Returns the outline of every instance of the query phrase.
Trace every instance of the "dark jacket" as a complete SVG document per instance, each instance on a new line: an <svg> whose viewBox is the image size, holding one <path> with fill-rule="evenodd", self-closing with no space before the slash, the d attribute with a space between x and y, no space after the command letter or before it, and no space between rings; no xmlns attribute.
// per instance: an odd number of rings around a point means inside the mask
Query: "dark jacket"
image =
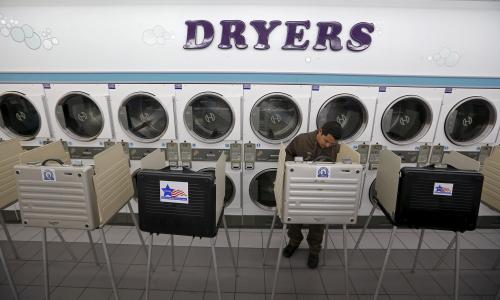
<svg viewBox="0 0 500 300"><path fill-rule="evenodd" d="M321 148L317 142L316 137L318 131L313 131L315 132L303 133L295 137L290 144L286 147L286 161L293 161L295 156L302 156L304 161L310 161L315 159L321 156L325 156L330 157L335 161L340 148L340 145L337 143L330 147L326 148Z"/></svg>

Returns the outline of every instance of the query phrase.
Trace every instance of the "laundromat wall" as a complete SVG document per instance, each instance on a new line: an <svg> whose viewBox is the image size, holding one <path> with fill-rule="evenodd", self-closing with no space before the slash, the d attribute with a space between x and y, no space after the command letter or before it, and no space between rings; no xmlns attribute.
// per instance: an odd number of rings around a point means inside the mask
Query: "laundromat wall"
<svg viewBox="0 0 500 300"><path fill-rule="evenodd" d="M385 147L400 156L404 166L439 164L445 152L458 151L483 163L495 145L500 144L500 40L494 36L500 26L500 1L335 1L317 0L263 1L201 1L75 0L65 1L3 0L0 4L0 139L19 138L25 150L62 139L74 163L91 164L93 156L114 143L122 143L131 160L131 171L137 170L141 158L158 148L162 149L169 164L188 167L201 172L214 172L216 161L222 152L227 152L225 205L233 225L262 226L270 222L275 204L273 190L279 147L299 134L313 130L330 120L338 121L344 130L343 142L359 152L365 169L359 224L370 211L380 151ZM483 205L480 211L481 226L498 226L498 213Z"/></svg>

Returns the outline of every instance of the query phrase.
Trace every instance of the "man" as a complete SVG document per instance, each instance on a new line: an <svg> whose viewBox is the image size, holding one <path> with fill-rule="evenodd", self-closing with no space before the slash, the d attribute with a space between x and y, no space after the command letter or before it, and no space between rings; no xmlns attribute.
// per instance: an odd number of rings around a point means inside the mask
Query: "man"
<svg viewBox="0 0 500 300"><path fill-rule="evenodd" d="M316 159L323 160L330 158L335 162L340 146L337 141L341 138L342 129L339 123L335 121L330 121L317 130L312 132L300 134L292 140L286 149L286 161L293 161L296 156L303 157L303 161L311 161ZM316 268L318 264L325 226L321 224L309 225L307 240L309 247L309 255L307 264L311 268ZM301 243L303 236L301 231L303 224L289 224L288 229L289 243L284 249L282 254L286 257L291 257Z"/></svg>

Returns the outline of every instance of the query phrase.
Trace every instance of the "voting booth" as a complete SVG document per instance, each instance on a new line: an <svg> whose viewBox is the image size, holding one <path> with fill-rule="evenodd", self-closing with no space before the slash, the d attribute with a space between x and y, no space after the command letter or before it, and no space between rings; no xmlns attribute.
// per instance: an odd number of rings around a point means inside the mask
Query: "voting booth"
<svg viewBox="0 0 500 300"><path fill-rule="evenodd" d="M478 172L480 163L457 152L452 152L445 155L442 166L429 166L424 168L408 167L401 168L401 158L389 150L383 150L381 154L380 165L377 172L376 195L378 205L393 226L384 262L375 293L377 299L397 227L404 227L422 229L418 248L413 267L416 262L421 245L425 229L433 229L451 231L455 232L456 244L455 289L455 299L458 298L459 252L459 240L461 232L475 230L483 185L483 175Z"/></svg>
<svg viewBox="0 0 500 300"><path fill-rule="evenodd" d="M219 299L221 299L221 295L215 251L215 237L217 236L219 223L223 221L235 270L236 264L230 241L224 214L225 178L225 165L226 157L223 152L216 164L215 174L196 172L189 169L165 167L165 156L156 150L144 158L141 162L141 169L137 171L136 178L137 195L139 204L139 225L141 230L150 233L146 282L146 299L149 299L149 291L153 234L172 234L172 251L173 249L173 235L179 235L197 237L210 237L213 262Z"/></svg>
<svg viewBox="0 0 500 300"><path fill-rule="evenodd" d="M133 189L128 157L124 152L121 144L115 144L94 157L94 165L72 165L69 154L65 150L61 142L54 142L23 153L19 157L19 164L14 166L22 221L25 226L42 227L42 237L46 298L49 299L49 282L47 258L46 233L46 228L65 228L86 230L92 247L93 253L97 264L97 257L89 231L99 229L115 299L119 298L110 261L103 227L123 206L127 204L133 195Z"/></svg>
<svg viewBox="0 0 500 300"><path fill-rule="evenodd" d="M308 161L285 161L286 154L284 145L281 146L274 189L276 201L276 215L280 217L283 224L283 241L286 241L285 229L287 224L331 224L338 224L343 225L344 245L345 275L346 296L348 292L348 281L347 244L346 238L347 224L354 224L357 220L357 216L362 189L363 167L360 163L360 154L346 145L341 144L336 162ZM274 297L281 259L282 243L278 254L273 285L272 299ZM266 250L269 246L275 219L273 223ZM326 249L328 231L325 231L325 247Z"/></svg>

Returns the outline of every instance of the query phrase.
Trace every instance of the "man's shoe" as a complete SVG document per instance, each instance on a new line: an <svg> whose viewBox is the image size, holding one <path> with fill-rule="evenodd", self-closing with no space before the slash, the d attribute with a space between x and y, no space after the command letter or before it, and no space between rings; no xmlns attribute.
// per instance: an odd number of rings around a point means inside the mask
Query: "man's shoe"
<svg viewBox="0 0 500 300"><path fill-rule="evenodd" d="M288 244L283 250L283 256L288 258L292 256L298 247L299 246L294 246L290 244Z"/></svg>
<svg viewBox="0 0 500 300"><path fill-rule="evenodd" d="M317 254L309 253L307 264L309 268L314 269L318 266L319 259L319 255Z"/></svg>

